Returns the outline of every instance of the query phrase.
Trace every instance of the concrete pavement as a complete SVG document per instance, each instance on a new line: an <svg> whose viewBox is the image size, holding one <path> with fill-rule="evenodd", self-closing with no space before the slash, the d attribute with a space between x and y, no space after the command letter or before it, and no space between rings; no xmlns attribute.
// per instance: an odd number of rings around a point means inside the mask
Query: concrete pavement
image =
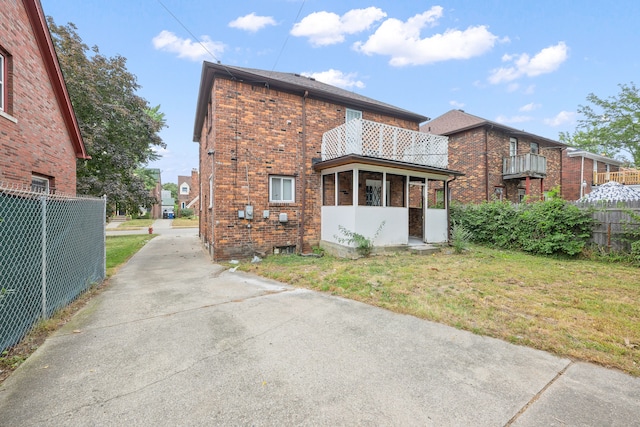
<svg viewBox="0 0 640 427"><path fill-rule="evenodd" d="M192 228L176 233L156 229L162 234L150 242L113 277L110 286L31 356L0 388L0 426L170 425L374 425L493 426L638 425L640 421L640 379L589 364L573 362L542 352L320 293L297 289L210 263Z"/></svg>

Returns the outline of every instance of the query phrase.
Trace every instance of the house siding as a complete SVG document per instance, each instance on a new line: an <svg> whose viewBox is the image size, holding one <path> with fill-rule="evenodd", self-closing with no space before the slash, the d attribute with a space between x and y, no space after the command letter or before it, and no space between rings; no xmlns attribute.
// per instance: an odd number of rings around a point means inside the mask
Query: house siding
<svg viewBox="0 0 640 427"><path fill-rule="evenodd" d="M32 28L22 1L5 2L0 10L0 20L3 36L0 42L1 48L10 55L12 64L8 79L9 93L7 115L13 119L0 115L0 181L18 186L30 186L32 174L49 177L51 187L57 191L69 194L76 194L76 154L43 60Z"/></svg>
<svg viewBox="0 0 640 427"><path fill-rule="evenodd" d="M211 92L211 103L201 131L200 142L201 197L202 207L200 230L202 240L208 245L215 261L272 253L274 247L295 245L298 251L309 252L319 243L321 223L321 174L313 171L313 159L320 159L323 133L344 123L347 106L264 87L216 77ZM269 175L291 176L295 178L295 203L269 203ZM420 124L363 110L363 119L418 130ZM252 204L254 211L254 220L240 219L237 213ZM214 176L213 206L210 210L209 177ZM280 224L279 213L287 213L288 222ZM262 217L267 209L269 213L268 219ZM208 150L215 150L214 156L208 155ZM305 244L300 246L300 236Z"/></svg>
<svg viewBox="0 0 640 427"><path fill-rule="evenodd" d="M524 180L504 180L502 175L503 159L509 156L509 147L510 135L500 130L481 126L460 132L449 134L449 168L466 174L451 183L451 199L463 203L478 203L495 199L495 191L497 187L503 188L503 200L518 202L518 188L524 188ZM561 161L559 147L546 147L541 144L540 149L545 151L541 152L547 159L547 175L543 182L543 193L560 184ZM540 189L540 179L530 178L530 199L539 200L542 196ZM527 138L518 137L518 154L530 153L532 141Z"/></svg>
<svg viewBox="0 0 640 427"><path fill-rule="evenodd" d="M562 197L567 200L578 200L581 196L581 184L583 180L586 182L582 195L584 196L590 193L594 189L593 180L593 171L594 160L586 157L584 159L584 164L581 156L569 157L565 150L563 153L563 161L562 180L563 184L562 191ZM598 173L605 173L607 163L600 160L597 164ZM619 172L619 167L618 165L610 164L610 172Z"/></svg>

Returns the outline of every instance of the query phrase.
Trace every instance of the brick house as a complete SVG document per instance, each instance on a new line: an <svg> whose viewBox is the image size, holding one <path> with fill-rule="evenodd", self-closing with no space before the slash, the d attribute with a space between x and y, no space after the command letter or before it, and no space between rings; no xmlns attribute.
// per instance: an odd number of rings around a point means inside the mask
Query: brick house
<svg viewBox="0 0 640 427"><path fill-rule="evenodd" d="M547 191L561 184L562 174L562 152L567 146L557 141L551 140L475 116L460 110L452 110L420 126L422 132L448 136L449 140L449 164L451 168L463 172L464 176L451 183L451 199L464 203L478 203L495 199L519 202L528 196L536 200L542 199Z"/></svg>
<svg viewBox="0 0 640 427"><path fill-rule="evenodd" d="M568 147L563 153L562 163L562 197L568 200L577 200L590 193L595 186L611 181L615 181L625 184L640 184L637 172L635 175L619 170L623 162L601 155L594 154L577 148Z"/></svg>
<svg viewBox="0 0 640 427"><path fill-rule="evenodd" d="M178 176L178 206L180 211L184 209L192 209L194 212L194 216L199 216L199 176L198 169L193 168L192 171L191 176Z"/></svg>
<svg viewBox="0 0 640 427"><path fill-rule="evenodd" d="M442 242L448 239L448 208L445 194L450 180L460 174L447 168L447 138L419 133L419 124L429 118L300 75L228 66L206 62L203 66L194 125L194 141L200 144L200 236L214 260L287 252L308 253L318 244L330 250L353 247L339 240L340 227L372 238L381 229L374 243L377 247L410 246L412 235L420 242Z"/></svg>
<svg viewBox="0 0 640 427"><path fill-rule="evenodd" d="M0 22L2 26L2 36L0 40L0 182L20 186L30 186L35 190L60 192L73 195L76 191L76 158L89 159L85 148L73 110L41 6L38 0L0 0Z"/></svg>

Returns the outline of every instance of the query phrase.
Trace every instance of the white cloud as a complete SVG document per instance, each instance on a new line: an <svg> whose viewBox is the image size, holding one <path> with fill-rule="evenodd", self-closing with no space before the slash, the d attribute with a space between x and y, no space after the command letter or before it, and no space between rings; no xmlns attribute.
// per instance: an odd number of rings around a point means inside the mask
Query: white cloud
<svg viewBox="0 0 640 427"><path fill-rule="evenodd" d="M365 9L353 9L341 16L331 12L324 11L311 13L293 26L290 34L297 37L307 37L312 45L317 47L340 43L344 41L346 34L354 34L368 29L376 22L387 16L381 9L374 7L369 7Z"/></svg>
<svg viewBox="0 0 640 427"><path fill-rule="evenodd" d="M516 55L505 55L501 58L503 62L511 62L512 65L492 70L488 80L493 84L497 84L505 82L510 82L524 76L533 77L543 74L550 73L558 69L561 64L567 60L568 56L568 47L563 41L557 44L543 49L531 58L527 53Z"/></svg>
<svg viewBox="0 0 640 427"><path fill-rule="evenodd" d="M535 85L529 85L523 92L524 94L529 95L533 94L535 91Z"/></svg>
<svg viewBox="0 0 640 427"><path fill-rule="evenodd" d="M576 112L560 111L555 117L551 118L544 119L544 123L548 125L553 127L557 127L567 123L573 122L576 116Z"/></svg>
<svg viewBox="0 0 640 427"><path fill-rule="evenodd" d="M528 112L532 111L541 107L541 104L531 103L529 103L519 108L519 111L524 112Z"/></svg>
<svg viewBox="0 0 640 427"><path fill-rule="evenodd" d="M464 103L456 101L457 100L453 100L449 101L449 104L454 107L459 109L464 107L465 105Z"/></svg>
<svg viewBox="0 0 640 427"><path fill-rule="evenodd" d="M164 30L152 39L155 49L169 52L176 53L179 58L186 58L193 61L199 61L204 59L213 55L214 59L218 59L225 49L224 43L212 41L208 36L201 36L201 42L195 42L190 39L184 39L180 38L171 32Z"/></svg>
<svg viewBox="0 0 640 427"><path fill-rule="evenodd" d="M243 30L251 32L256 32L269 25L277 25L273 17L267 16L258 16L254 13L253 13L240 17L228 23L229 27Z"/></svg>
<svg viewBox="0 0 640 427"><path fill-rule="evenodd" d="M313 78L321 82L346 89L353 88L364 88L365 84L360 80L357 79L357 73L344 73L338 70L331 69L321 72L304 72L300 74L302 75Z"/></svg>
<svg viewBox="0 0 640 427"><path fill-rule="evenodd" d="M405 22L391 18L383 22L374 34L370 36L366 42L358 42L353 45L354 49L368 55L377 54L390 56L390 64L394 66L419 65L454 59L467 59L481 55L491 49L498 40L497 36L492 34L485 26L472 26L463 31L454 29L448 29L443 33L421 38L421 31L426 27L433 27L442 15L442 7L434 6L429 10L410 18Z"/></svg>
<svg viewBox="0 0 640 427"><path fill-rule="evenodd" d="M533 118L529 116L522 115L509 117L502 115L500 115L494 120L499 123L506 124L520 123L527 122L533 120Z"/></svg>

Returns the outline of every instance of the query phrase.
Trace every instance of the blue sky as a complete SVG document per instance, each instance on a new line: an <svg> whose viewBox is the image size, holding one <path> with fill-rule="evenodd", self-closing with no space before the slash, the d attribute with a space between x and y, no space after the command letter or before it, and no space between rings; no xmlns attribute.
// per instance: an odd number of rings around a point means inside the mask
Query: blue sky
<svg viewBox="0 0 640 427"><path fill-rule="evenodd" d="M573 131L579 118L576 112L590 92L602 97L617 96L620 83L638 82L640 67L640 4L637 0L601 1L456 1L434 2L394 0L371 1L297 0L247 0L225 1L199 0L41 0L45 14L53 17L58 25L73 22L86 45L97 45L105 56L123 55L127 60L127 69L137 76L141 95L166 114L168 127L160 133L167 146L160 160L148 165L162 169L162 182L177 182L177 175L187 175L198 166L197 144L192 142L195 107L203 59L244 67L312 75L317 79L432 118L455 108L557 141L559 131Z"/></svg>

